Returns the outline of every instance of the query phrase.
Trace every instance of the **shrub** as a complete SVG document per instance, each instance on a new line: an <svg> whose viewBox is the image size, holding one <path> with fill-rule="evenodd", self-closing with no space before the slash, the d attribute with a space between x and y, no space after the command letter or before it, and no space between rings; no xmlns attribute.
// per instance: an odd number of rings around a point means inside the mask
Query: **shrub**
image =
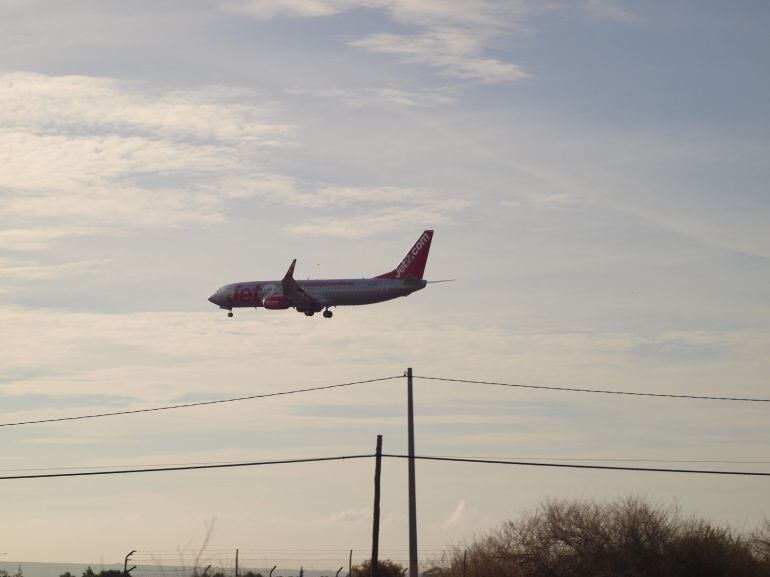
<svg viewBox="0 0 770 577"><path fill-rule="evenodd" d="M518 521L508 521L499 528L464 547L455 547L438 566L440 575L447 577L461 577L463 573L463 555L467 549L467 577L710 577L770 577L770 565L768 561L770 528L749 538L736 537L728 528L714 526L703 520L684 519L677 508L655 507L638 498L627 498L614 503L599 504L573 501L550 501Z"/></svg>
<svg viewBox="0 0 770 577"><path fill-rule="evenodd" d="M379 572L379 577L400 577L404 571L404 566L390 560L385 560L383 561L378 561L377 565ZM360 565L353 566L352 571L352 577L371 577L371 561L367 560Z"/></svg>

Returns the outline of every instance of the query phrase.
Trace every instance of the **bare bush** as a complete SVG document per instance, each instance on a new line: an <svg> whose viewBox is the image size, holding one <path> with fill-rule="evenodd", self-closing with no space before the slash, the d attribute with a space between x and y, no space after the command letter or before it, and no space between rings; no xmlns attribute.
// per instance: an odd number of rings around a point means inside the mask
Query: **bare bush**
<svg viewBox="0 0 770 577"><path fill-rule="evenodd" d="M752 533L749 538L750 546L753 556L767 566L770 566L770 520L766 519L762 527Z"/></svg>
<svg viewBox="0 0 770 577"><path fill-rule="evenodd" d="M749 537L737 537L727 528L715 526L703 520L684 519L676 507L656 507L639 498L628 498L612 503L601 504L572 501L550 501L518 521L508 521L496 530L464 546L455 547L439 564L436 573L446 577L463 577L463 556L467 552L466 577L585 577L770 577L770 526Z"/></svg>

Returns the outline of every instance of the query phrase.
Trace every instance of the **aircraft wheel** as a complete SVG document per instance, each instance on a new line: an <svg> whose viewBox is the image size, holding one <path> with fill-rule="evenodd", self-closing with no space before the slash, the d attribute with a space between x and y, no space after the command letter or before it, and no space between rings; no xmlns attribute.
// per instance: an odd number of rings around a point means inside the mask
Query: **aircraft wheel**
<svg viewBox="0 0 770 577"><path fill-rule="evenodd" d="M333 312L327 309L323 312L323 316L326 318L332 318L333 314Z"/></svg>
<svg viewBox="0 0 770 577"><path fill-rule="evenodd" d="M309 317L313 316L314 315L314 311L310 310L307 311L306 310L304 314Z"/></svg>
<svg viewBox="0 0 770 577"><path fill-rule="evenodd" d="M233 312L231 311L229 311L227 316L229 317L233 317Z"/></svg>

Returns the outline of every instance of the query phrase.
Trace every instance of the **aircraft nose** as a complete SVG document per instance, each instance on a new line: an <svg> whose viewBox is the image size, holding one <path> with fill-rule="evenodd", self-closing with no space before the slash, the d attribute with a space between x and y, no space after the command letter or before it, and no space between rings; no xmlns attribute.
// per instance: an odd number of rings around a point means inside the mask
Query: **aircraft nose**
<svg viewBox="0 0 770 577"><path fill-rule="evenodd" d="M209 302L216 305L220 304L217 301L217 294L215 293L208 297Z"/></svg>

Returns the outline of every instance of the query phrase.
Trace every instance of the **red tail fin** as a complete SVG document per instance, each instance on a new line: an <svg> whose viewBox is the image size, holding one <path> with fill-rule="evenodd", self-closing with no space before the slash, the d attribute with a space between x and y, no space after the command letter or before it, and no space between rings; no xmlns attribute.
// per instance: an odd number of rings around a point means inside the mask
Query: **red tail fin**
<svg viewBox="0 0 770 577"><path fill-rule="evenodd" d="M425 230L412 247L398 266L393 270L387 273L380 275L374 278L395 279L404 279L411 275L419 279L423 278L425 268L432 238L434 230Z"/></svg>

